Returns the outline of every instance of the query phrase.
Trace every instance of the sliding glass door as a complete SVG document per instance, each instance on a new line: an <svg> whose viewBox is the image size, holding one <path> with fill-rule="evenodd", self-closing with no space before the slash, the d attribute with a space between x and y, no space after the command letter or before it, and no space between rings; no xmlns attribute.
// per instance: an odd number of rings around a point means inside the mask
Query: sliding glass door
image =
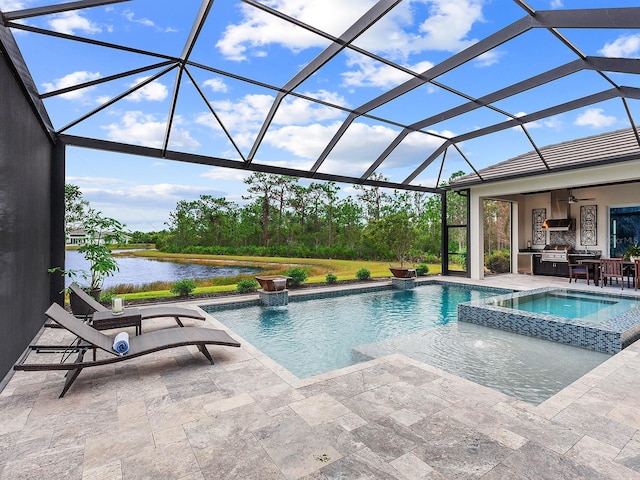
<svg viewBox="0 0 640 480"><path fill-rule="evenodd" d="M610 220L609 230L610 234L609 251L609 256L613 258L622 256L629 245L640 244L640 206L629 207L610 208L609 214Z"/></svg>

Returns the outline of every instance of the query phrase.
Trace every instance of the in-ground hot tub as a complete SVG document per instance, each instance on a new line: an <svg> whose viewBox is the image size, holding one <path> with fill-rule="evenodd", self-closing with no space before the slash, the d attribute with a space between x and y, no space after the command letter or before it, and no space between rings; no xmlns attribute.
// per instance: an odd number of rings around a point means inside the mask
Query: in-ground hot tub
<svg viewBox="0 0 640 480"><path fill-rule="evenodd" d="M611 354L615 354L640 338L640 298L621 294L601 293L551 288L545 288L516 293L458 304L458 320L495 328Z"/></svg>

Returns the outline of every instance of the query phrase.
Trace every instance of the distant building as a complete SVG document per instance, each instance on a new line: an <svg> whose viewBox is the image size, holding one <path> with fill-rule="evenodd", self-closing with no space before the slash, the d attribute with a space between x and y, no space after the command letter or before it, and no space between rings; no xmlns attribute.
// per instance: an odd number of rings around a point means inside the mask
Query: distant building
<svg viewBox="0 0 640 480"><path fill-rule="evenodd" d="M82 245L87 242L88 238L84 230L80 229L78 230L74 230L67 232L66 237L66 245Z"/></svg>
<svg viewBox="0 0 640 480"><path fill-rule="evenodd" d="M66 233L66 245L74 245L79 246L87 243L91 241L91 237L82 229L72 230ZM129 235L125 235L125 241L128 242L129 240ZM114 241L109 242L113 244L119 243L114 240ZM104 239L101 239L100 243L104 243Z"/></svg>

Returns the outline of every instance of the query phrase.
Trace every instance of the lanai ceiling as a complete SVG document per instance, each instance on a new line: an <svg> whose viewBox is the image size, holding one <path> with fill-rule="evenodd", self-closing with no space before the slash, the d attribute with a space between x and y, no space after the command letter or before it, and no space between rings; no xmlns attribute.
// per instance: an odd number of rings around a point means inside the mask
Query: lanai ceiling
<svg viewBox="0 0 640 480"><path fill-rule="evenodd" d="M207 165L430 192L457 170L473 174L484 167L532 151L545 168L542 146L623 128L633 128L640 115L640 8L634 0L391 0L269 0L183 0L89 0L55 4L33 0L0 0L0 41L3 55L8 55L50 134L68 145Z"/></svg>

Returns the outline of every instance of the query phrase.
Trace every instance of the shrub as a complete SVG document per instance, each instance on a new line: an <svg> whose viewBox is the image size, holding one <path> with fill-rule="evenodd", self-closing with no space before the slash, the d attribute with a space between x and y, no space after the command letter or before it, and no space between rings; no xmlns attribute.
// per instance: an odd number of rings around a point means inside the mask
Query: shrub
<svg viewBox="0 0 640 480"><path fill-rule="evenodd" d="M290 278L288 285L293 288L300 286L307 278L307 273L305 269L299 267L295 267L287 270L284 274Z"/></svg>
<svg viewBox="0 0 640 480"><path fill-rule="evenodd" d="M251 278L240 280L237 284L237 291L240 293L248 293L255 292L259 288L259 284L255 279Z"/></svg>
<svg viewBox="0 0 640 480"><path fill-rule="evenodd" d="M510 253L507 251L497 251L490 255L486 259L486 267L493 273L506 273L510 272L511 268L511 262Z"/></svg>
<svg viewBox="0 0 640 480"><path fill-rule="evenodd" d="M185 297L191 294L196 288L196 284L194 280L188 279L184 279L178 281L174 283L170 290L170 292L175 294L181 297Z"/></svg>
<svg viewBox="0 0 640 480"><path fill-rule="evenodd" d="M336 277L333 273L329 272L326 276L326 282L329 283L336 283L337 281L337 275Z"/></svg>
<svg viewBox="0 0 640 480"><path fill-rule="evenodd" d="M370 271L365 268L362 268L357 271L355 275L358 280L366 280L370 279L371 275Z"/></svg>
<svg viewBox="0 0 640 480"><path fill-rule="evenodd" d="M100 302L103 304L108 304L110 305L114 296L114 294L113 290L102 290L100 294Z"/></svg>
<svg viewBox="0 0 640 480"><path fill-rule="evenodd" d="M428 274L429 270L429 268L427 264L420 264L416 266L416 275L419 276L425 276Z"/></svg>
<svg viewBox="0 0 640 480"><path fill-rule="evenodd" d="M422 258L423 263L439 264L441 261L440 257L436 255L432 254L424 254Z"/></svg>

